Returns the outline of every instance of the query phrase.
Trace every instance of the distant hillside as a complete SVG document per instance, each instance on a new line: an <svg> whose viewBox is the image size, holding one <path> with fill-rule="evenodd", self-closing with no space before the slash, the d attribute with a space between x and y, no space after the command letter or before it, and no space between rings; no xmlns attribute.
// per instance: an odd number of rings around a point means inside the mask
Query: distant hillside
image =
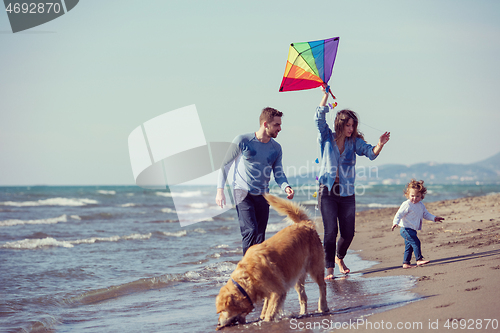
<svg viewBox="0 0 500 333"><path fill-rule="evenodd" d="M389 164L376 167L364 166L358 166L356 182L368 184L406 184L412 177L418 180L422 179L428 184L473 184L477 183L488 184L500 184L500 153L482 161L470 164L455 164L447 163L441 164L432 162L409 165ZM301 184L314 182L318 172L314 172L309 174L296 177L289 177L290 184Z"/></svg>
<svg viewBox="0 0 500 333"><path fill-rule="evenodd" d="M477 164L440 164L439 163L421 163L407 166L403 165L383 165L378 168L378 182L385 184L402 184L408 182L409 179L413 178L418 180L422 179L429 184L452 184L489 183L500 183L500 167L497 170Z"/></svg>
<svg viewBox="0 0 500 333"><path fill-rule="evenodd" d="M497 154L489 158L479 162L473 164L471 165L475 165L483 167L487 169L495 171L498 174L500 174L500 153Z"/></svg>

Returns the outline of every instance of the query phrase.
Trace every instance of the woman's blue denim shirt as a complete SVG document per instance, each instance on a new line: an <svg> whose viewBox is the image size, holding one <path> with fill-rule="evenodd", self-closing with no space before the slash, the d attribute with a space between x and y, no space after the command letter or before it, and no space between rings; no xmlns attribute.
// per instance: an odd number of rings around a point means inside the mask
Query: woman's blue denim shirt
<svg viewBox="0 0 500 333"><path fill-rule="evenodd" d="M360 138L356 138L355 141L351 138L346 140L344 150L341 155L337 145L334 140L336 134L331 130L326 121L326 114L330 111L327 106L317 108L315 115L315 120L319 133L318 139L321 150L321 161L319 177L318 176L319 183L325 185L331 190L334 184L338 169L339 182L340 186L339 190L341 196L350 196L354 194L354 185L356 173L355 169L356 159L356 155L368 157L372 161L378 156L373 153L374 146L370 145Z"/></svg>

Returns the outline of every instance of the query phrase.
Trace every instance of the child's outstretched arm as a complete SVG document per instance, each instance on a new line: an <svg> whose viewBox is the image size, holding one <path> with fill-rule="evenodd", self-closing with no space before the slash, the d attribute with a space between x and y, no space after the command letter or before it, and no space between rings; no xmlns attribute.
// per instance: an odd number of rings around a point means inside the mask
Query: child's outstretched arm
<svg viewBox="0 0 500 333"><path fill-rule="evenodd" d="M434 220L434 222L441 222L446 219L443 218L438 216L436 216Z"/></svg>

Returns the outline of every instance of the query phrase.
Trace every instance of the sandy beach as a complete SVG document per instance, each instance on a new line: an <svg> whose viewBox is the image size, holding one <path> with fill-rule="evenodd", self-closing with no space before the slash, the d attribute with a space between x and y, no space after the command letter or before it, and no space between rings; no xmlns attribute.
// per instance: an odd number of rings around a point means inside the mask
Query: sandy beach
<svg viewBox="0 0 500 333"><path fill-rule="evenodd" d="M413 291L421 295L423 299L398 308L367 317L355 327L346 327L341 331L384 331L388 329L405 330L415 332L436 332L461 330L465 329L483 332L500 332L500 290L498 286L500 279L500 193L479 197L470 197L453 200L428 203L423 201L430 213L446 218L443 223L424 221L423 228L418 234L422 244L422 252L425 258L432 262L423 266L407 269L402 268L404 244L398 228L391 232L392 220L398 208L393 208L365 211L357 214L356 233L351 249L358 250L362 258L380 263L362 272L366 276L412 275L419 279ZM345 264L349 265L347 257Z"/></svg>

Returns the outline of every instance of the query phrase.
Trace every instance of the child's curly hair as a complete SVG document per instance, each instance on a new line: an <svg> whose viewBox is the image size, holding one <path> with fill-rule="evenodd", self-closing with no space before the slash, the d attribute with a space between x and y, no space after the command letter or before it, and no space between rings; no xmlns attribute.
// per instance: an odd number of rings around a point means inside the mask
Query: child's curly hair
<svg viewBox="0 0 500 333"><path fill-rule="evenodd" d="M418 181L414 179L410 179L412 180L407 184L405 189L404 192L405 197L408 197L409 193L410 190L413 189L417 190L421 195L423 200L427 191L426 187L424 187L424 181L422 180Z"/></svg>

